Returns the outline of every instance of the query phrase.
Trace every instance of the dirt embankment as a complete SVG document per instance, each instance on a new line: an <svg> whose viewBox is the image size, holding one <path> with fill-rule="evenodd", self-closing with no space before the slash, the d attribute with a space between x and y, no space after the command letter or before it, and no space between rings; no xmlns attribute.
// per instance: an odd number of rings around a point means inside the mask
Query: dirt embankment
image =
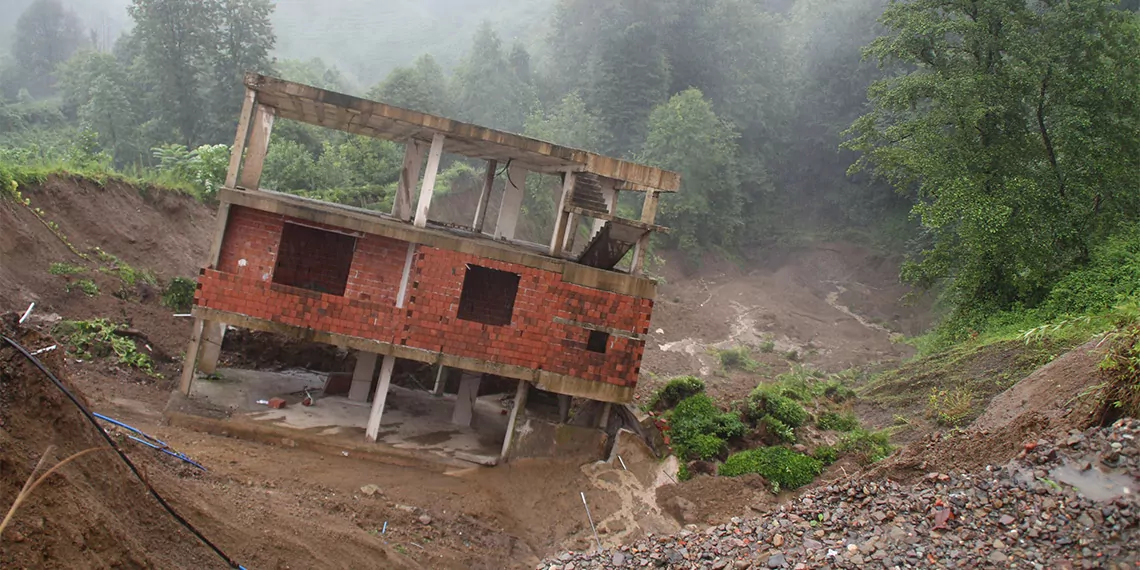
<svg viewBox="0 0 1140 570"><path fill-rule="evenodd" d="M160 190L145 192L114 181L101 186L89 180L52 176L40 185L21 189L33 208L41 208L43 222L28 208L9 200L0 200L0 310L22 311L32 302L37 302L37 316L55 314L71 319L105 318L144 331L153 347L174 358L184 349L192 327L189 319L174 319L173 312L159 303L160 290L143 287L135 289L134 299L127 300L113 294L123 286L119 276L108 270L116 264L100 260L93 249L97 247L138 271L152 271L162 284L175 277L195 278L206 256L214 228L214 210L188 196ZM80 279L89 279L97 285L100 293L91 297L75 286L68 292L68 284ZM84 271L70 276L50 274L52 263L68 264ZM86 260L72 251L68 244L91 258ZM58 226L58 235L45 225L45 221Z"/></svg>
<svg viewBox="0 0 1140 570"><path fill-rule="evenodd" d="M929 325L929 303L923 300L911 305L903 299L912 290L898 281L899 258L884 255L869 248L849 243L831 243L808 246L758 251L738 261L705 260L697 272L685 272L686 260L668 252L662 272L666 283L660 287L642 368L643 376L638 392L644 397L672 377L691 374L703 377L713 397L725 402L744 397L760 381L787 371L792 364L806 363L832 372L854 367L897 362L913 353L909 346L898 343L899 335L916 335ZM753 371L724 370L715 351L747 346L759 366Z"/></svg>

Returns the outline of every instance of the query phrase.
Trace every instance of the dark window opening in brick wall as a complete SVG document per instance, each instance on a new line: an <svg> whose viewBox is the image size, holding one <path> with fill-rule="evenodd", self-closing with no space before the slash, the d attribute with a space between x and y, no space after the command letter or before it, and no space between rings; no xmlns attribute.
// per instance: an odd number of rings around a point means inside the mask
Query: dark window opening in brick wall
<svg viewBox="0 0 1140 570"><path fill-rule="evenodd" d="M512 315L521 276L514 273L472 265L468 265L461 294L457 317L462 320L477 322L490 325L501 326L509 325L512 321Z"/></svg>
<svg viewBox="0 0 1140 570"><path fill-rule="evenodd" d="M601 331L591 330L589 333L587 344L587 350L592 352L601 353L605 353L609 342L609 334Z"/></svg>
<svg viewBox="0 0 1140 570"><path fill-rule="evenodd" d="M351 236L289 223L285 223L282 234L273 279L274 283L343 297L346 288L357 239Z"/></svg>

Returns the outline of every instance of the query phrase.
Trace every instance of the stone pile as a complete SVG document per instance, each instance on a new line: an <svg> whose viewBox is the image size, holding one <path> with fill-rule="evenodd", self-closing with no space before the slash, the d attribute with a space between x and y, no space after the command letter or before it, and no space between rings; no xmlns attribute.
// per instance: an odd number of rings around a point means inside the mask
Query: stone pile
<svg viewBox="0 0 1140 570"><path fill-rule="evenodd" d="M858 480L812 489L756 519L733 518L729 523L701 530L691 525L673 536L655 536L599 552L569 552L542 562L539 570L563 570L645 568L709 569L713 570L848 568L1031 568L1035 569L1140 568L1140 497L1136 494L1140 475L1140 421L1124 419L1107 428L1095 428L1054 439L1026 443L1021 455L1004 467L988 467L980 473L955 474L931 472L914 485Z"/></svg>

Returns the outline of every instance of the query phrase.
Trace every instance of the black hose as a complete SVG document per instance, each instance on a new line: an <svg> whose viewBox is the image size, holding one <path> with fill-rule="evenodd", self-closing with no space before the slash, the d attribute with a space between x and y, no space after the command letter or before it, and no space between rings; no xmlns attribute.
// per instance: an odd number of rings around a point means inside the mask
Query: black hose
<svg viewBox="0 0 1140 570"><path fill-rule="evenodd" d="M212 550L232 568L244 570L244 568L228 556L217 546L209 540L190 523L176 512L167 502L149 483L140 473L137 468L106 432L98 423L92 413L62 383L43 363L17 342L5 336L0 336L5 341L17 350L47 376L58 389L62 391L81 412L104 439L157 501L176 521L188 530Z"/></svg>

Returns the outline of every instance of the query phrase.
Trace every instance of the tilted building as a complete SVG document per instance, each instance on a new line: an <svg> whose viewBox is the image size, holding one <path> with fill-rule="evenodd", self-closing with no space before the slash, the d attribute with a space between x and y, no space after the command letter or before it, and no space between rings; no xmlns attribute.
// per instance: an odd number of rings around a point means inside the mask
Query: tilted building
<svg viewBox="0 0 1140 570"><path fill-rule="evenodd" d="M245 99L224 187L219 192L218 227L198 285L193 312L195 322L179 388L188 395L197 372L214 372L227 325L272 332L358 351L349 399L373 402L365 434L375 441L396 358L463 369L454 416L456 423L468 422L482 373L520 381L501 456L507 457L515 423L531 386L561 395L610 403L630 403L637 382L655 296L655 283L641 274L649 235L666 229L653 224L660 193L677 191L680 180L676 173L256 74L248 74ZM285 118L407 145L391 215L258 189L274 119ZM443 154L486 160L486 174L479 201L467 225L446 224L431 220L432 197ZM528 172L560 177L562 190L550 243L526 243L515 238ZM635 192L644 197L640 220L621 219L616 214L618 192ZM485 219L497 174L506 178L496 219ZM582 219L593 220L591 239L575 249L574 236ZM616 269L625 257L629 268Z"/></svg>

